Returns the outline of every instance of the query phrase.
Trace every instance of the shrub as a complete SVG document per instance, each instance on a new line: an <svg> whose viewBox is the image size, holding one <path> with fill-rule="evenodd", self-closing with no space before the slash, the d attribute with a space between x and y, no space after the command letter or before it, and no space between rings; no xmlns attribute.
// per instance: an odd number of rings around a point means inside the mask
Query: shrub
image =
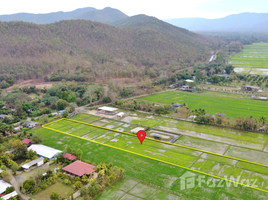
<svg viewBox="0 0 268 200"><path fill-rule="evenodd" d="M57 176L60 177L64 176L63 175L62 172L58 172Z"/></svg>
<svg viewBox="0 0 268 200"><path fill-rule="evenodd" d="M67 186L69 182L69 180L67 179L65 179L64 182Z"/></svg>
<svg viewBox="0 0 268 200"><path fill-rule="evenodd" d="M75 184L74 184L76 189L79 189L84 185L80 182L82 181L76 181Z"/></svg>
<svg viewBox="0 0 268 200"><path fill-rule="evenodd" d="M75 179L75 181L80 181L80 177L78 176L76 176Z"/></svg>
<svg viewBox="0 0 268 200"><path fill-rule="evenodd" d="M50 199L53 200L59 200L60 198L58 193L56 192L52 192L50 196Z"/></svg>
<svg viewBox="0 0 268 200"><path fill-rule="evenodd" d="M15 189L12 185L11 187L7 187L5 191L5 194L8 194L13 192L14 190L15 192Z"/></svg>

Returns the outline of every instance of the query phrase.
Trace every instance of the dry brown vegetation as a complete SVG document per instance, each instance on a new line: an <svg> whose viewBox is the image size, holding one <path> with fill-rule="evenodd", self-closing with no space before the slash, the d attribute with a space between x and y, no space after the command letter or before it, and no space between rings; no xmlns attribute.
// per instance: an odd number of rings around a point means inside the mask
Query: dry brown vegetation
<svg viewBox="0 0 268 200"><path fill-rule="evenodd" d="M159 75L162 70L167 70L172 71L186 67L200 61L205 61L210 52L213 42L203 36L181 29L172 26L172 30L163 31L170 26L160 20L149 23L148 27L145 26L129 28L117 28L105 24L83 20L69 20L47 25L39 25L22 22L1 22L0 25L0 81L4 80L8 82L12 77L16 80L38 79L48 75L48 80L57 81L63 79L80 81L95 80L96 78L127 77L147 76L154 77ZM157 28L153 28L153 22Z"/></svg>

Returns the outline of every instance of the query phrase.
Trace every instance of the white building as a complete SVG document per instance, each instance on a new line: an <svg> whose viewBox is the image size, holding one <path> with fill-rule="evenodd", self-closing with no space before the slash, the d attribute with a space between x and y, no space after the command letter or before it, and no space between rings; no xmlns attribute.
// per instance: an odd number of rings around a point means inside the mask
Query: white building
<svg viewBox="0 0 268 200"><path fill-rule="evenodd" d="M187 83L195 82L192 80L188 79L184 81L188 82Z"/></svg>
<svg viewBox="0 0 268 200"><path fill-rule="evenodd" d="M109 115L113 114L112 115L116 114L116 111L119 109L111 107L110 107L103 106L105 107L100 107L99 106L98 111L105 114L111 114Z"/></svg>
<svg viewBox="0 0 268 200"><path fill-rule="evenodd" d="M120 113L116 114L116 116L121 117L125 116L124 115L124 112L118 112Z"/></svg>
<svg viewBox="0 0 268 200"><path fill-rule="evenodd" d="M45 157L49 159L50 160L56 158L58 155L64 153L61 151L56 149L40 144L34 144L29 147L28 148L28 152L31 148L31 150L36 151L37 155L41 157Z"/></svg>
<svg viewBox="0 0 268 200"><path fill-rule="evenodd" d="M1 197L3 200L8 200L12 197L14 197L18 195L16 191L13 191L13 192L5 195Z"/></svg>
<svg viewBox="0 0 268 200"><path fill-rule="evenodd" d="M5 193L5 192L7 188L13 186L3 180L0 180L0 195Z"/></svg>
<svg viewBox="0 0 268 200"><path fill-rule="evenodd" d="M22 168L27 169L29 169L33 166L40 166L44 164L44 158L42 157L40 157L27 163L23 165L22 164Z"/></svg>

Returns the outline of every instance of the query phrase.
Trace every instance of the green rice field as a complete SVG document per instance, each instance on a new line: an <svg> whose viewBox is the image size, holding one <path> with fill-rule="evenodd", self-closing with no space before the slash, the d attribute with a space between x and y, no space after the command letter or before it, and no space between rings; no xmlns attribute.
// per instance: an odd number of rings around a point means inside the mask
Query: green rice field
<svg viewBox="0 0 268 200"><path fill-rule="evenodd" d="M181 186L180 177L188 171L185 169L162 163L146 158L97 144L61 133L43 128L33 130L44 135L44 144L59 149L64 150L65 146L69 145L74 148L79 148L84 152L83 157L97 163L100 162L111 162L125 169L128 176L160 186L183 195L180 199L219 199L224 198L229 199L247 199L247 194L256 199L263 199L267 193L239 186L216 188L212 188L207 186L191 188L181 190ZM148 140L144 141L142 146L136 137L106 130L65 120L50 124L48 127L90 139L151 157L221 177L228 177L241 175L242 179L254 178L258 181L258 186L262 189L268 190L268 172L267 168L243 162L183 148ZM176 143L184 145L192 145L198 148L208 150L214 150L218 153L259 163L268 164L267 153L251 149L231 145L224 143L210 142L209 140L183 135ZM102 122L103 126L128 132L135 124L128 122L132 120L128 116L119 121L112 120L84 114L79 114L72 117L76 120L81 119L85 122L98 124ZM135 197L138 199L154 199L153 197L161 199L161 195L167 195L154 190L149 194L141 194L142 192L133 193L124 191L117 188L112 188L103 193L104 197L109 194L122 196L119 198L131 199ZM157 116L149 119L143 116L144 119L150 120L150 124L154 127L161 125L168 126L176 121L169 119L165 121ZM250 142L250 138L254 140L253 136L249 133L243 136ZM255 136L256 139L267 140L267 137L263 137L261 134ZM230 137L237 134L227 132L226 135ZM142 116L133 116L134 120L139 120ZM205 176L206 181L212 177ZM173 200L178 198L171 195ZM139 165L138 170L135 166ZM197 176L196 171L193 175ZM238 138L232 137L238 141ZM135 165L129 164L134 162ZM162 123L170 123L168 125ZM103 199L101 196L97 198ZM162 171L163 167L166 170Z"/></svg>
<svg viewBox="0 0 268 200"><path fill-rule="evenodd" d="M171 92L166 92L149 96L138 98L140 99L154 102L170 104L175 103L182 103L180 104L186 103L188 107L192 110L201 108L206 110L206 112L212 115L216 113L224 113L228 117L238 117L245 116L249 117L252 116L258 119L262 116L268 118L268 102L264 101L254 100L238 99L221 97L213 96L202 94L196 94L183 92L169 91Z"/></svg>
<svg viewBox="0 0 268 200"><path fill-rule="evenodd" d="M236 54L230 59L229 64L240 67L244 67L263 68L268 68L268 43L255 43L251 45L247 45L243 46L243 51L237 54Z"/></svg>
<svg viewBox="0 0 268 200"><path fill-rule="evenodd" d="M164 191L160 189L155 186L149 186L145 184L127 177L121 179L110 187L102 192L96 199L97 200L112 200L116 199L127 200L143 200L147 199L156 200L161 200L165 199L174 200L187 199L182 195L173 194L167 191Z"/></svg>

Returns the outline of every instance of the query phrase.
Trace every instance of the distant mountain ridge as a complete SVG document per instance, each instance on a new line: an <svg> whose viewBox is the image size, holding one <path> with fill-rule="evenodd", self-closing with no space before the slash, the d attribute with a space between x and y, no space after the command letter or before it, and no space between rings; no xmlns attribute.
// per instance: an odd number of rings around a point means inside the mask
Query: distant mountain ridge
<svg viewBox="0 0 268 200"><path fill-rule="evenodd" d="M165 21L171 24L176 26L185 28L191 31L202 32L218 32L222 31L229 32L264 32L268 31L268 13L242 13L240 14L236 14L230 15L226 17L217 19L193 18L183 18L164 20Z"/></svg>
<svg viewBox="0 0 268 200"><path fill-rule="evenodd" d="M197 34L188 30L184 28L177 27L154 17L149 16L142 14L130 17L119 20L112 23L110 24L116 27L135 28L149 28L166 35L169 37L174 39L174 41L180 42L180 44L190 45L190 44L198 42L203 43L211 43L211 39L208 38L199 34Z"/></svg>
<svg viewBox="0 0 268 200"><path fill-rule="evenodd" d="M29 22L37 24L48 24L57 22L63 20L79 19L83 19L105 23L111 23L118 20L128 17L128 16L119 10L113 8L107 7L102 10L99 10L95 8L91 7L86 7L88 8L82 8L69 12L58 12L43 14L38 14L22 13L7 15L0 15L0 21L7 21L5 22L14 21L20 21Z"/></svg>

